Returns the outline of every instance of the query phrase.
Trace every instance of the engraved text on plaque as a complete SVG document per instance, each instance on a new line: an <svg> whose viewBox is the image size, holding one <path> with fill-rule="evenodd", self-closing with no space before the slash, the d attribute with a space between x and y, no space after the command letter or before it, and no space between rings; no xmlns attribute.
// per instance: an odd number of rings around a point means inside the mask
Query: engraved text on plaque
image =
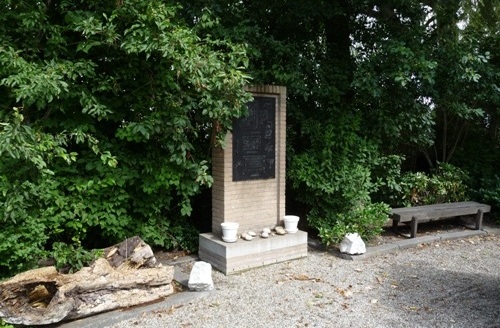
<svg viewBox="0 0 500 328"><path fill-rule="evenodd" d="M238 181L260 179L268 179L275 178L275 143L276 107L275 98L254 96L254 100L248 104L248 116L237 119L233 122L233 181Z"/></svg>

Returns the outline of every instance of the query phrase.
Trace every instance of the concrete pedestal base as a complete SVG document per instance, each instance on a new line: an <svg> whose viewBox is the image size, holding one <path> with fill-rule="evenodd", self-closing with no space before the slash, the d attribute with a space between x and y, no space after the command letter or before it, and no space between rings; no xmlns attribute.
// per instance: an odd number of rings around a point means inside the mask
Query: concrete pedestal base
<svg viewBox="0 0 500 328"><path fill-rule="evenodd" d="M307 233L299 230L296 234L277 235L264 238L257 237L251 241L247 241L240 239L234 243L227 243L222 241L220 237L210 233L199 234L199 258L204 261L212 264L212 266L227 275L270 264L301 258L307 256Z"/></svg>

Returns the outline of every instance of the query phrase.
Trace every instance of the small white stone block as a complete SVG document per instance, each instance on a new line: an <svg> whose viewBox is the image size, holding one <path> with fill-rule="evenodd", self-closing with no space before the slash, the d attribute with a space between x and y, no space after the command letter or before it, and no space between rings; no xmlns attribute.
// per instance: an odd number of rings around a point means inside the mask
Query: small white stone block
<svg viewBox="0 0 500 328"><path fill-rule="evenodd" d="M355 254L364 254L366 251L366 247L364 242L361 238L358 233L348 233L344 238L340 244L340 252L354 255Z"/></svg>
<svg viewBox="0 0 500 328"><path fill-rule="evenodd" d="M212 268L211 264L203 261L197 261L194 265L191 271L190 276L188 283L189 289L193 291L209 291L214 289L214 284L212 278Z"/></svg>

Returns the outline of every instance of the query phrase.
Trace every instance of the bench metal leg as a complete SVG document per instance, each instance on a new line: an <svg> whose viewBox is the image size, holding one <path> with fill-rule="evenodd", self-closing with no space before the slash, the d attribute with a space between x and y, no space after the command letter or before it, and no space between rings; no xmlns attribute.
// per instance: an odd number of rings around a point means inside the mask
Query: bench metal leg
<svg viewBox="0 0 500 328"><path fill-rule="evenodd" d="M415 238L417 233L418 222L418 218L416 217L412 217L411 224L411 229L410 238Z"/></svg>
<svg viewBox="0 0 500 328"><path fill-rule="evenodd" d="M482 229L483 211L480 209L479 209L476 215L476 223L475 228L476 230L480 230Z"/></svg>

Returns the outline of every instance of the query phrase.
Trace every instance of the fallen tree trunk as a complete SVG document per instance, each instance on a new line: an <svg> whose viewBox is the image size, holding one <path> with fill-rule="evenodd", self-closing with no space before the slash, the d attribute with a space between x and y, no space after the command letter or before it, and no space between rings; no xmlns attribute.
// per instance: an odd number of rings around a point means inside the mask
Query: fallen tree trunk
<svg viewBox="0 0 500 328"><path fill-rule="evenodd" d="M105 256L109 258L113 256L120 258L115 264L117 268L113 267L107 259L103 258L98 259L92 266L83 268L74 274L59 274L54 266L32 270L20 274L0 284L0 316L6 323L28 325L43 325L88 316L102 312L149 302L168 296L174 292L172 284L174 267L157 267L137 269L137 263L152 265L156 260L144 249L151 248L139 239L134 248L125 247L129 256L124 257L119 254L120 246L131 242L132 238L116 246L116 250L110 248ZM143 255L133 257L139 253Z"/></svg>

